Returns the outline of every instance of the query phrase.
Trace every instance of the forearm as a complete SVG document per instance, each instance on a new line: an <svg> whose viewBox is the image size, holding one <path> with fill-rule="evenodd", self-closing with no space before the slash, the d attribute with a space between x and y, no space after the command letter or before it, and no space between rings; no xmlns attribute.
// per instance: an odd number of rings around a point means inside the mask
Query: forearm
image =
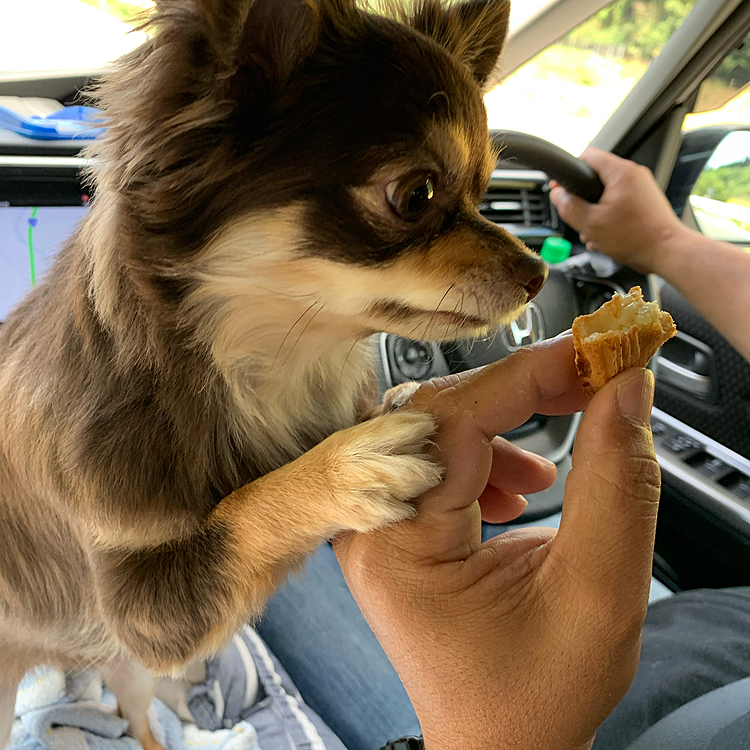
<svg viewBox="0 0 750 750"><path fill-rule="evenodd" d="M653 270L678 289L705 319L709 321L746 359L750 360L750 271L750 254L729 244L712 240L698 233L686 229L666 243L653 257Z"/></svg>

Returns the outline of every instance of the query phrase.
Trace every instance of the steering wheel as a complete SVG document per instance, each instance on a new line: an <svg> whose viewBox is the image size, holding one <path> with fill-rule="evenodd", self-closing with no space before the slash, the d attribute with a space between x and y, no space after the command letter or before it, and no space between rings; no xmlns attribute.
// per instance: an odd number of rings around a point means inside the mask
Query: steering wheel
<svg viewBox="0 0 750 750"><path fill-rule="evenodd" d="M611 297L614 292L626 293L634 284L641 286L645 299L654 299L655 289L652 278L620 264L601 254L585 251L575 233L569 232L569 238L578 242L571 257L564 262L551 265L547 282L519 319L500 329L486 340L459 341L449 347L385 337L381 343L381 356L388 369L401 371L407 379L425 379L492 363L527 344L557 335L570 327L575 316L592 312ZM595 171L587 164L554 144L532 135L510 131L492 131L492 139L504 161L516 160L520 166L541 171L571 192L591 202L598 202L604 192L604 186ZM568 460L579 418L575 416L537 417L505 436L521 447L543 455L558 464ZM524 513L524 519L533 520L559 510L559 493L548 492L548 500L540 492Z"/></svg>
<svg viewBox="0 0 750 750"><path fill-rule="evenodd" d="M554 179L570 192L592 203L598 203L604 191L604 186L593 168L585 162L573 156L568 152L556 145L539 137L515 131L494 131L492 135L492 142L504 159L513 158L525 166L544 171L550 178Z"/></svg>

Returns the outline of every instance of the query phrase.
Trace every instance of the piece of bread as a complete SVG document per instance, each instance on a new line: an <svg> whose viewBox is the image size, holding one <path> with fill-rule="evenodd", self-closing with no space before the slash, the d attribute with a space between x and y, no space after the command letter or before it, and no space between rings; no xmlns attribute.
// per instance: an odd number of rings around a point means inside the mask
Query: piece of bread
<svg viewBox="0 0 750 750"><path fill-rule="evenodd" d="M661 311L656 302L645 302L640 287L636 286L625 296L617 294L593 313L577 317L573 322L572 329L576 354L576 366L587 387L596 392L617 374L631 367L645 367L658 348L676 334L676 327L669 313Z"/></svg>

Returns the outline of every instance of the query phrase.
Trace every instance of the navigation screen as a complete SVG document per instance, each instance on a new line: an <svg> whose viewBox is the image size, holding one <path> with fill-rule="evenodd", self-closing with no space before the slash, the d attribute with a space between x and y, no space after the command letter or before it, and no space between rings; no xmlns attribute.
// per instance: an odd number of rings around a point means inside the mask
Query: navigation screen
<svg viewBox="0 0 750 750"><path fill-rule="evenodd" d="M87 210L86 206L54 206L34 207L0 206L0 322L4 319L26 293L36 286L49 268L55 255Z"/></svg>

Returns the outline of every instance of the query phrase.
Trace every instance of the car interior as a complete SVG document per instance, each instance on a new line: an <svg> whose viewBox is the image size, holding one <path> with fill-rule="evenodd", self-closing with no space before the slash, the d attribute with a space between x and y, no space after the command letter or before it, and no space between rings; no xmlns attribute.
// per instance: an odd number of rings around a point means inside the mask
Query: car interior
<svg viewBox="0 0 750 750"><path fill-rule="evenodd" d="M750 364L665 280L638 272L586 249L576 232L560 220L549 198L550 179L594 201L601 193L601 184L590 168L560 146L490 119L491 136L502 152L479 208L485 217L507 228L537 252L565 244L563 254L550 262L549 280L525 312L515 321L485 339L439 344L382 333L373 338L381 392L408 380L422 381L492 363L527 345L566 331L576 316L594 311L614 293L640 284L647 299L656 299L674 318L679 331L652 362L657 386L651 427L663 478L653 570L661 595L704 587L717 588L750 584ZM651 168L676 212L688 226L750 252L750 105L739 115L730 106L750 85L750 0L698 0L590 143ZM71 232L93 198L80 173L86 165L80 140L37 140L0 128L0 321L48 267L60 242ZM532 496L520 523L552 523L562 507L563 488L580 415L553 417L536 416L504 437L557 463L558 479L550 489ZM513 31L504 60L505 79L607 4L597 0L576 3L560 0L549 3ZM96 78L97 71L0 77L0 97L47 97L64 104L85 104L85 90ZM724 179L720 192L715 176L732 171L744 175L744 194L727 194L724 186L743 182ZM638 242L638 227L633 227L633 242ZM706 111L716 115L703 124ZM487 534L499 533L503 528L486 529Z"/></svg>

